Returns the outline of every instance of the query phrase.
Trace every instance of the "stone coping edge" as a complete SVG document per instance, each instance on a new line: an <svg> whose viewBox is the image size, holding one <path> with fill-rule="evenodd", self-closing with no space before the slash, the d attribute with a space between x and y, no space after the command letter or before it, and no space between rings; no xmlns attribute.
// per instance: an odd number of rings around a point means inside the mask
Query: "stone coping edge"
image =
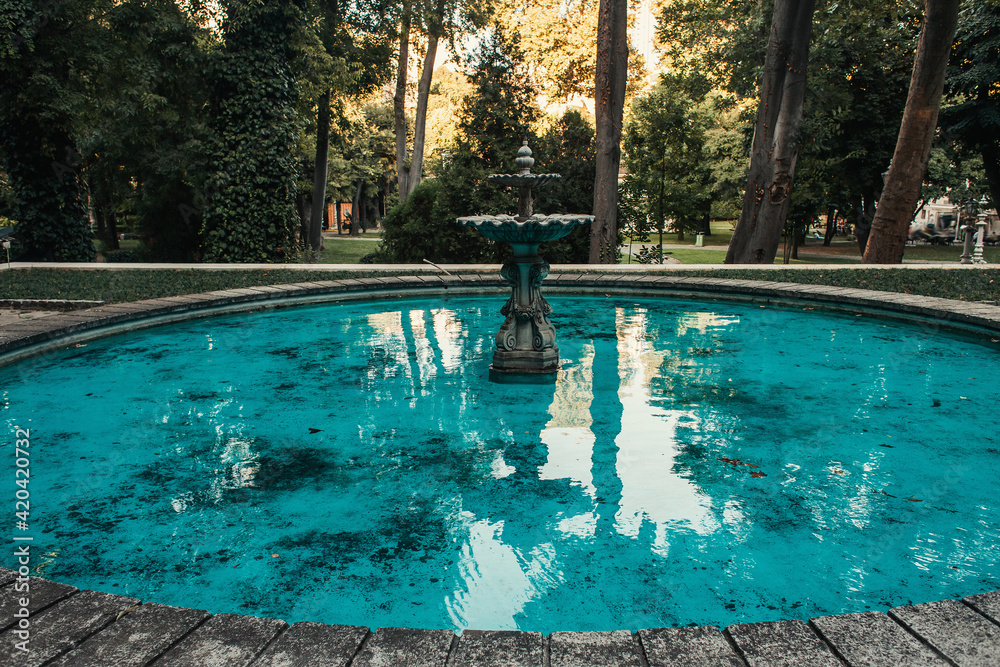
<svg viewBox="0 0 1000 667"><path fill-rule="evenodd" d="M443 275L427 274L349 279L242 288L99 306L11 324L0 330L0 364L72 344L117 333L185 319L241 311L350 300L387 299L436 294L472 294L485 291L500 291L510 287L496 274ZM806 303L826 309L868 314L981 333L1000 332L1000 306L932 297L828 286L702 277L592 273L551 274L543 285L548 292L733 300L796 306Z"/></svg>
<svg viewBox="0 0 1000 667"><path fill-rule="evenodd" d="M105 301L85 300L49 299L0 299L0 308L7 309L60 311L81 310L104 305Z"/></svg>
<svg viewBox="0 0 1000 667"><path fill-rule="evenodd" d="M305 621L289 625L282 620L175 607L97 591L85 590L0 567L0 603L7 612L0 617L1 655L12 665L171 665L207 667L308 667L321 664L348 667L400 666L411 667L639 667L675 665L835 667L839 665L960 665L992 667L1000 661L1000 591L873 611L788 620L735 624L722 629L712 626L603 631L555 631L547 635L529 631L438 630L334 625ZM26 653L20 653L16 643L29 638ZM28 613L12 614L23 607Z"/></svg>

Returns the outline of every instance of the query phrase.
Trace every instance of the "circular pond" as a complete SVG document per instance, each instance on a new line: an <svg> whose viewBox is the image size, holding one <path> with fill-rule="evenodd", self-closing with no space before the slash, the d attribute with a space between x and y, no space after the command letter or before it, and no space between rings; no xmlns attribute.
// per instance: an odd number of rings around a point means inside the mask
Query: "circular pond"
<svg viewBox="0 0 1000 667"><path fill-rule="evenodd" d="M489 296L326 305L198 319L95 341L0 368L0 398L10 446L15 428L30 429L33 545L38 574L78 586L206 610L355 625L550 631L712 625L851 612L982 592L1000 585L1000 503L994 491L1000 468L1000 436L983 425L1000 390L997 341L876 319L718 302L557 296L551 299L563 368L553 386L493 384L487 381L500 300Z"/></svg>

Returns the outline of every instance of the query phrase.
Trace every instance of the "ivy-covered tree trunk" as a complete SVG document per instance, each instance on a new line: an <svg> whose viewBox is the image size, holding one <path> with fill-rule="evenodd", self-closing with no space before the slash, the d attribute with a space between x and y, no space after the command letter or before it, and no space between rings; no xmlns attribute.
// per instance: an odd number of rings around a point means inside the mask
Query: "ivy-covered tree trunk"
<svg viewBox="0 0 1000 667"><path fill-rule="evenodd" d="M752 147L750 169L742 210L725 259L726 263L748 264L773 263L784 227L789 205L797 155L797 146L802 117L806 86L806 76L814 0L776 0L773 11L772 24L760 86L760 97Z"/></svg>
<svg viewBox="0 0 1000 667"><path fill-rule="evenodd" d="M16 222L14 235L19 247L18 259L37 261L93 261L95 253L79 175L80 158L71 136L74 68L74 31L80 24L85 8L76 3L40 3L21 0L7 0L0 5L0 151L0 166L8 175L14 195L13 218Z"/></svg>
<svg viewBox="0 0 1000 667"><path fill-rule="evenodd" d="M17 222L14 234L20 249L17 258L28 261L93 261L95 254L88 217L82 199L72 144L67 134L50 126L46 127L36 121L32 113L17 117L24 109L5 109L0 115L0 140L2 144L3 169L8 174L15 196L13 219Z"/></svg>
<svg viewBox="0 0 1000 667"><path fill-rule="evenodd" d="M411 24L411 8L409 0L404 0L399 37L399 49L395 90L393 101L396 156L396 166L399 200L405 199L411 190L409 186L409 171L406 164L407 158L407 137L405 115L405 96L407 83L409 48L409 36Z"/></svg>
<svg viewBox="0 0 1000 667"><path fill-rule="evenodd" d="M917 206L935 132L947 67L958 18L959 0L925 0L923 19L908 96L894 154L874 218L863 261L878 264L901 263L909 226Z"/></svg>
<svg viewBox="0 0 1000 667"><path fill-rule="evenodd" d="M621 140L628 57L627 18L627 0L601 0L598 12L598 24L595 87L596 151L595 160L596 172L594 188L594 221L591 228L590 264L614 264L617 257L617 228L618 176L621 160Z"/></svg>
<svg viewBox="0 0 1000 667"><path fill-rule="evenodd" d="M215 262L278 262L286 260L293 252L297 219L295 203L297 165L295 159L297 132L295 108L296 85L289 63L291 56L290 41L297 16L295 7L287 2L251 3L227 2L224 41L213 97L213 124L218 137L210 167L213 195L204 214L203 239L205 260ZM313 211L322 211L323 202L314 197Z"/></svg>

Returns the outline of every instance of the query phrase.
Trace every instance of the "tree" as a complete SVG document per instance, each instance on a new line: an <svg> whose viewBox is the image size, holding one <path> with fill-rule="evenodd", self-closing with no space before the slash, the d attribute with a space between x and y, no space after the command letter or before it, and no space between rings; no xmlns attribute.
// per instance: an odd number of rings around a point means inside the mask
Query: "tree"
<svg viewBox="0 0 1000 667"><path fill-rule="evenodd" d="M409 45L412 17L412 0L403 0L399 32L396 81L393 100L397 182L400 199L404 199L410 191L409 182L409 166L407 162L407 132L405 112L405 102L409 60Z"/></svg>
<svg viewBox="0 0 1000 667"><path fill-rule="evenodd" d="M751 153L750 168L742 211L725 259L725 263L773 263L786 218L797 156L797 145L806 90L806 71L811 30L814 0L776 0L760 89L760 98Z"/></svg>
<svg viewBox="0 0 1000 667"><path fill-rule="evenodd" d="M296 218L295 202L297 125L296 105L297 88L290 64L293 53L291 40L296 22L300 20L299 8L289 2L255 3L232 0L226 4L226 17L223 27L224 43L213 95L213 124L217 137L210 161L212 196L204 216L203 231L205 260L219 262L281 262L294 253Z"/></svg>
<svg viewBox="0 0 1000 667"><path fill-rule="evenodd" d="M80 158L74 140L74 108L81 98L75 83L75 70L80 58L77 43L89 43L94 26L87 20L96 3L79 1L40 4L21 0L3 0L0 4L0 76L4 81L0 95L0 167L8 176L15 201L12 211L21 258L29 260L64 261L93 261L95 251L91 238L79 173Z"/></svg>
<svg viewBox="0 0 1000 667"><path fill-rule="evenodd" d="M357 97L368 93L387 81L390 74L391 44L396 20L394 4L384 0L377 0L371 3L347 0L313 0L307 7L310 25L323 51L322 57L315 57L315 48L312 52L317 81L313 97L316 101L316 147L308 244L310 250L317 251L322 247L322 225L326 199L326 186L328 175L331 120L331 103L335 97Z"/></svg>
<svg viewBox="0 0 1000 667"><path fill-rule="evenodd" d="M796 172L796 186L792 191L789 218L795 217L800 227L825 212L828 217L828 233L825 242L832 240L832 221L838 214L852 220L861 252L866 244L875 203L883 185L883 174L891 159L905 102L911 64L919 30L919 17L908 2L865 2L861 3L836 3L825 8L820 19L822 29L816 31L810 50L809 84L805 101Z"/></svg>
<svg viewBox="0 0 1000 667"><path fill-rule="evenodd" d="M618 179L621 155L620 146L628 64L627 15L627 0L601 0L598 15L597 49L595 69L596 165L593 212L595 217L591 231L590 263L615 263L617 254L617 213Z"/></svg>
<svg viewBox="0 0 1000 667"><path fill-rule="evenodd" d="M951 97L951 104L942 109L942 126L947 133L955 136L965 145L981 154L983 168L994 208L1000 211L1000 88L996 85L1000 78L1000 3L995 0L977 0L965 4L960 12L953 52L945 85L946 91Z"/></svg>
<svg viewBox="0 0 1000 667"><path fill-rule="evenodd" d="M133 0L117 3L102 15L104 28L86 51L83 98L77 109L82 173L106 258L118 247L119 221L135 220L131 230L138 228L144 242L139 255L147 260L192 261L199 249L201 194L205 176L205 148L210 142L206 109L209 91L204 75L210 62L206 47L214 46L207 32L170 0Z"/></svg>
<svg viewBox="0 0 1000 667"><path fill-rule="evenodd" d="M381 262L471 262L500 263L510 251L506 244L491 242L473 230L456 224L456 217L479 214L516 213L516 194L487 181L489 174L516 172L515 157L523 139L528 138L542 171L558 171L564 179L536 191L536 210L542 213L573 212L589 206L592 200L593 166L593 131L577 111L568 112L540 138L531 131L539 113L531 102L535 95L519 50L517 36L506 36L496 27L480 43L468 73L474 91L466 97L460 113L456 146L435 170L438 178L425 181L383 219L383 244L371 260ZM586 229L544 246L546 259L557 262L580 262L586 258L590 243Z"/></svg>
<svg viewBox="0 0 1000 667"><path fill-rule="evenodd" d="M417 88L417 104L413 129L413 147L410 164L405 175L405 190L400 189L400 199L404 198L422 181L428 101L431 89L438 46L441 39L448 39L454 44L456 37L463 31L474 31L484 27L492 9L490 2L480 3L469 0L424 0L419 4L414 2L411 7L415 15L418 8L427 38L424 60ZM395 99L402 99L405 92L404 55L401 41L400 46ZM405 124L400 121L401 115L397 109L396 133L397 163L401 157L405 159L405 148L401 150L400 146L405 144Z"/></svg>
<svg viewBox="0 0 1000 667"><path fill-rule="evenodd" d="M663 75L659 84L652 92L633 101L631 118L624 129L623 144L630 188L641 194L639 210L660 234L660 242L668 221L680 235L686 230L703 229L710 212L713 190L713 173L706 149L707 131L715 124L716 116L708 98L708 79L698 76L686 77Z"/></svg>
<svg viewBox="0 0 1000 667"><path fill-rule="evenodd" d="M909 226L916 208L933 141L944 84L945 74L957 23L959 0L924 0L924 19L918 44L908 96L893 158L872 224L871 234L863 256L864 263L901 263Z"/></svg>

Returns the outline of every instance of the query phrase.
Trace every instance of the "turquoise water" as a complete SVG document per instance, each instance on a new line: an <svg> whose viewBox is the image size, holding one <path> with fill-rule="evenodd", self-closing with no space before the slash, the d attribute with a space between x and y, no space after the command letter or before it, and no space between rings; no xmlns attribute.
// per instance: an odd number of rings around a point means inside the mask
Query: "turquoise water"
<svg viewBox="0 0 1000 667"><path fill-rule="evenodd" d="M0 369L0 404L7 431L2 454L13 463L14 428L31 428L31 521L37 573L82 587L208 610L357 625L466 629L587 630L735 623L851 612L982 592L1000 587L999 437L993 424L1000 383L998 342L879 320L742 304L552 297L563 369L555 386L492 385L487 373L502 296L319 306L190 321L98 341Z"/></svg>

